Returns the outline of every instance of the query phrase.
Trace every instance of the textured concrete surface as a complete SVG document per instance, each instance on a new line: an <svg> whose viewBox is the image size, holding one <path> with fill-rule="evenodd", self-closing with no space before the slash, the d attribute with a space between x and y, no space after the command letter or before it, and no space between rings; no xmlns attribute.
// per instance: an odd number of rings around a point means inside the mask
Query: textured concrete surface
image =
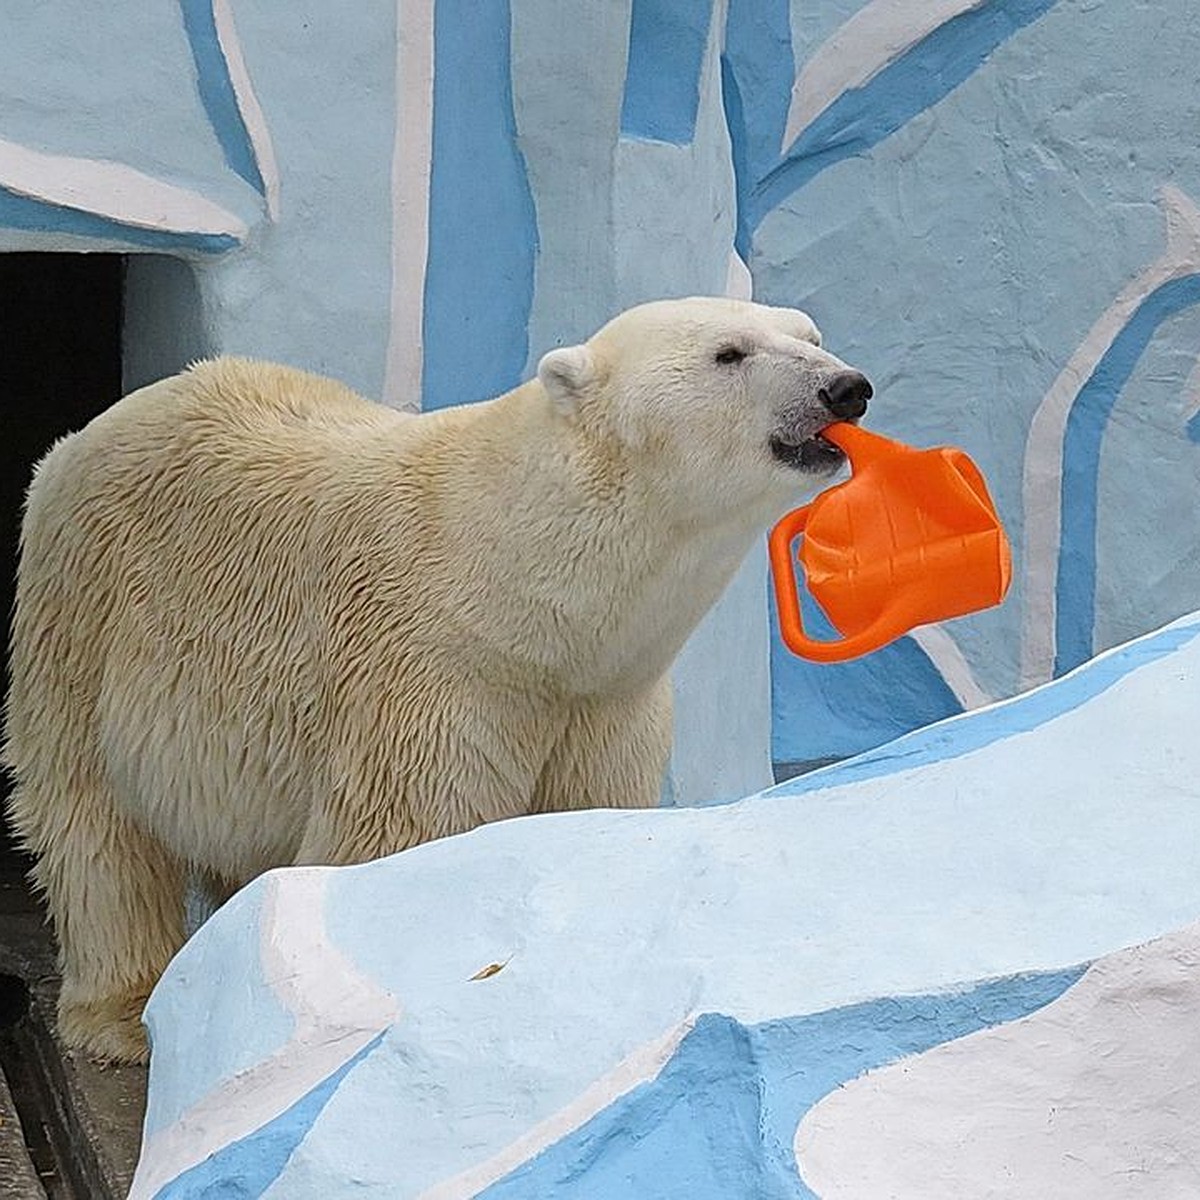
<svg viewBox="0 0 1200 1200"><path fill-rule="evenodd" d="M0 1072L0 1200L45 1200L46 1193L28 1155L12 1097L3 1074Z"/></svg>
<svg viewBox="0 0 1200 1200"><path fill-rule="evenodd" d="M1195 1017L1200 1000L1200 924L1194 923L1164 938L1102 958L1065 994L1032 1015L949 1042L857 1078L823 1099L801 1122L795 1140L796 1159L805 1182L823 1200L917 1200L986 1194L989 1200L1019 1200L1036 1195L1061 1200L1159 1200L1200 1195L1200 1030Z"/></svg>
<svg viewBox="0 0 1200 1200"><path fill-rule="evenodd" d="M0 1126L0 1200L72 1200L122 1200L129 1188L139 1148L146 1076L144 1068L106 1067L63 1053L52 1033L57 981L52 940L42 912L25 882L26 863L0 838L0 980L4 985L0 1000ZM22 1098L32 1130L22 1131L13 1092ZM37 1165L46 1175L44 1189L26 1147L27 1139L36 1145Z"/></svg>
<svg viewBox="0 0 1200 1200"><path fill-rule="evenodd" d="M47 976L52 972L52 960L40 911L30 895L24 879L24 861L18 857L0 833L0 1192L2 1200L44 1200L46 1192L32 1163L5 1070L4 1062L13 1043L11 1032L25 1005L22 984Z"/></svg>
<svg viewBox="0 0 1200 1200"><path fill-rule="evenodd" d="M90 1200L124 1200L132 1180L140 1146L142 1119L145 1105L146 1069L142 1067L102 1066L70 1054L62 1058L62 1084L69 1109L69 1140L85 1173L84 1180L89 1190L82 1192Z"/></svg>
<svg viewBox="0 0 1200 1200"><path fill-rule="evenodd" d="M287 869L262 876L217 912L173 960L147 1006L155 1048L145 1147L134 1186L134 1200L197 1200L229 1188L266 1200L420 1196L424 1200L587 1198L814 1200L797 1166L793 1138L807 1111L859 1075L894 1062L920 1070L924 1052L1021 1019L1065 996L1085 1002L1098 973L1081 982L1088 963L1200 920L1200 745L1194 730L1200 670L1200 612L1017 699L925 729L876 751L723 808L560 814L502 822L359 867ZM1116 1059L1103 1021L1078 1028L1084 1070L1067 1069L1056 1120L1071 1133L1064 1152L1083 1157L1102 1149L1090 1118L1114 1091L1088 1061L1122 1063L1129 1097L1152 1094L1165 1077L1139 1079L1136 1041ZM1037 1097L1037 1073L1052 1065L1010 1029L1001 1040L1021 1098ZM928 1200L993 1195L969 1154ZM1164 1075L1179 1086L1178 1111L1193 1114L1197 1071L1184 1043ZM1164 1104L1147 1103L1160 1144L1189 1151ZM975 1108L982 1123L998 1126L1010 1090L981 1088ZM1168 1196L1179 1172L1160 1158Z"/></svg>

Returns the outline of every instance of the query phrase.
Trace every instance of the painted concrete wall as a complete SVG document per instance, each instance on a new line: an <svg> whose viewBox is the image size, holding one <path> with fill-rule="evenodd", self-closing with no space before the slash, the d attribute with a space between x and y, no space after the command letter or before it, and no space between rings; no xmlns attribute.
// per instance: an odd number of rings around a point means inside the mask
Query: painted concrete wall
<svg viewBox="0 0 1200 1200"><path fill-rule="evenodd" d="M1195 137L1200 30L1189 0L1151 5L1060 0L825 0L819 4L754 6L764 26L743 67L741 213L757 299L796 302L813 310L830 340L876 382L875 425L925 445L952 440L970 449L990 481L1015 545L1013 594L1001 609L923 633L857 664L829 669L806 666L775 645L776 756L798 760L861 749L916 724L1038 683L1200 602L1200 556L1193 533L1200 511L1200 368L1200 146Z"/></svg>
<svg viewBox="0 0 1200 1200"><path fill-rule="evenodd" d="M582 338L615 311L648 296L730 291L811 309L834 350L868 369L876 384L875 425L921 443L957 441L984 467L1016 546L1016 584L1003 609L921 633L854 665L813 667L773 645L774 757L802 762L855 752L939 717L1027 687L1200 602L1200 557L1191 533L1200 514L1200 281L1200 147L1193 136L1200 34L1189 0L1145 6L1114 0L618 0L604 5L541 0L367 0L349 7L326 0L115 0L101 9L22 3L7 10L0 48L0 248L120 248L182 257L192 274L149 258L130 271L128 379L139 383L199 351L246 351L329 372L395 405L433 407L492 394L528 376L543 349ZM753 562L680 664L677 750L667 795L679 801L727 800L765 782L768 753L767 600L762 562Z"/></svg>
<svg viewBox="0 0 1200 1200"><path fill-rule="evenodd" d="M257 880L205 925L170 965L147 1007L154 1047L144 1147L132 1200L183 1200L217 1193L294 1200L353 1197L795 1200L1052 1196L1079 1200L1200 1195L1200 973L1200 743L1193 733L1200 686L1200 614L1194 614L1018 698L946 721L870 753L728 806L632 813L590 812L507 821L356 868L279 870Z"/></svg>

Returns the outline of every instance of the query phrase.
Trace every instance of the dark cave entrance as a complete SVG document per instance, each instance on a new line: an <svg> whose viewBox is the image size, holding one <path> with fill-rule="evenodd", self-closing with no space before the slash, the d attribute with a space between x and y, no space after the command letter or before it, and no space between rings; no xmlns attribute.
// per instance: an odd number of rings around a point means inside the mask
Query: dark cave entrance
<svg viewBox="0 0 1200 1200"><path fill-rule="evenodd" d="M0 596L5 628L5 689L7 693L7 638L14 597L21 510L33 466L59 436L79 428L118 399L122 388L122 324L124 256L105 253L19 253L0 253L0 456L0 542L2 549ZM11 844L6 827L0 839L0 919L10 904L28 902L15 894L26 867ZM9 783L5 775L2 790L6 799Z"/></svg>

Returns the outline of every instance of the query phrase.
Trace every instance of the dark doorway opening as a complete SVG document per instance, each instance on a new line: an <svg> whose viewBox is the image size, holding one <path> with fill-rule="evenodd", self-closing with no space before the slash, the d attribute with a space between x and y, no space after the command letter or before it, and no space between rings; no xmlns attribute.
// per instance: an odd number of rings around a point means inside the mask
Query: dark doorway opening
<svg viewBox="0 0 1200 1200"><path fill-rule="evenodd" d="M120 397L121 388L121 326L123 257L112 254L0 253L0 410L4 432L0 441L2 494L3 612L11 614L21 504L34 465L59 435L79 428Z"/></svg>
<svg viewBox="0 0 1200 1200"><path fill-rule="evenodd" d="M5 692L8 685L7 633L14 596L21 509L34 465L60 436L83 427L127 391L174 372L206 353L200 283L189 263L157 255L0 253L0 548L0 600L5 640ZM63 1054L52 1031L57 982L53 939L39 903L26 881L30 863L13 844L0 820L0 1195L25 1196L19 1179L14 1193L6 1176L9 1163L23 1164L23 1178L34 1178L31 1194L54 1200L113 1200L127 1193L138 1154L145 1089L144 1067L102 1067L83 1055ZM0 771L0 809L6 806L9 779Z"/></svg>
<svg viewBox="0 0 1200 1200"><path fill-rule="evenodd" d="M21 509L33 466L59 436L79 428L120 397L122 377L121 345L123 257L115 254L0 253L0 595L5 631L5 692L7 688L7 636L14 598ZM0 837L0 896L18 883L25 866L13 849L5 827ZM6 799L9 782L4 776L2 793ZM5 902L16 902L10 892Z"/></svg>
<svg viewBox="0 0 1200 1200"><path fill-rule="evenodd" d="M123 256L110 254L0 253L0 602L4 628L5 692L8 686L8 631L13 607L22 504L34 466L59 436L80 428L119 398L122 388ZM0 822L0 1076L5 1082L28 1158L22 1177L38 1176L37 1193L53 1198L105 1194L107 1189L79 1184L75 1164L96 1158L87 1138L72 1126L61 1064L43 1014L29 1002L30 988L53 972L53 948L41 909L28 884L29 860L14 846L5 821ZM0 771L0 809L6 806L11 781ZM14 1154L12 1113L8 1113L7 1155ZM27 1194L17 1179L15 1195Z"/></svg>

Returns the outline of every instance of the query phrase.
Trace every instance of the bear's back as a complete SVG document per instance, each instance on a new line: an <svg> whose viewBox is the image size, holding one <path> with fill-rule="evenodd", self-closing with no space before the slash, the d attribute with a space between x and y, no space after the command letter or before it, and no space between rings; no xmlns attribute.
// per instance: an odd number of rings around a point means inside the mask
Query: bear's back
<svg viewBox="0 0 1200 1200"><path fill-rule="evenodd" d="M181 373L127 396L109 411L116 419L141 424L183 423L196 426L198 433L212 437L240 436L250 443L264 437L276 444L281 437L294 450L302 447L306 439L319 444L327 433L332 440L343 440L357 431L367 435L411 421L412 417L367 400L336 380L280 364L237 357L223 357L197 362Z"/></svg>
<svg viewBox="0 0 1200 1200"><path fill-rule="evenodd" d="M221 796L302 794L317 762L289 739L284 753L271 738L313 724L324 660L321 655L342 580L369 581L382 527L405 533L406 522L394 513L377 520L381 479L407 477L408 430L421 428L419 419L370 403L336 382L283 367L237 359L217 359L140 389L55 445L38 466L26 505L13 649L14 693L19 699L9 729L12 763L34 762L42 710L68 703L108 746L108 764L146 804L184 803L199 779L219 780ZM216 739L193 746L191 775L143 756L142 747L169 743L176 728L223 731ZM246 746L241 776L211 747L222 741ZM285 784L270 774L283 752ZM132 743L123 730L142 731Z"/></svg>
<svg viewBox="0 0 1200 1200"><path fill-rule="evenodd" d="M27 601L26 612L45 605L34 593L54 593L77 621L99 596L108 612L102 621L114 637L137 638L157 629L164 639L192 638L200 626L219 633L222 623L251 612L286 625L301 596L319 592L335 561L375 535L370 517L378 506L379 478L406 478L408 432L420 419L373 404L332 380L274 364L222 357L133 392L51 449L38 466L28 494L19 592Z"/></svg>
<svg viewBox="0 0 1200 1200"><path fill-rule="evenodd" d="M388 436L415 419L365 399L337 381L279 364L233 357L200 361L180 374L158 381L126 396L79 431L59 441L38 465L30 495L30 509L68 498L75 509L103 511L154 497L179 512L214 490L243 489L262 503L272 494L313 487L355 460L361 462L390 441Z"/></svg>

